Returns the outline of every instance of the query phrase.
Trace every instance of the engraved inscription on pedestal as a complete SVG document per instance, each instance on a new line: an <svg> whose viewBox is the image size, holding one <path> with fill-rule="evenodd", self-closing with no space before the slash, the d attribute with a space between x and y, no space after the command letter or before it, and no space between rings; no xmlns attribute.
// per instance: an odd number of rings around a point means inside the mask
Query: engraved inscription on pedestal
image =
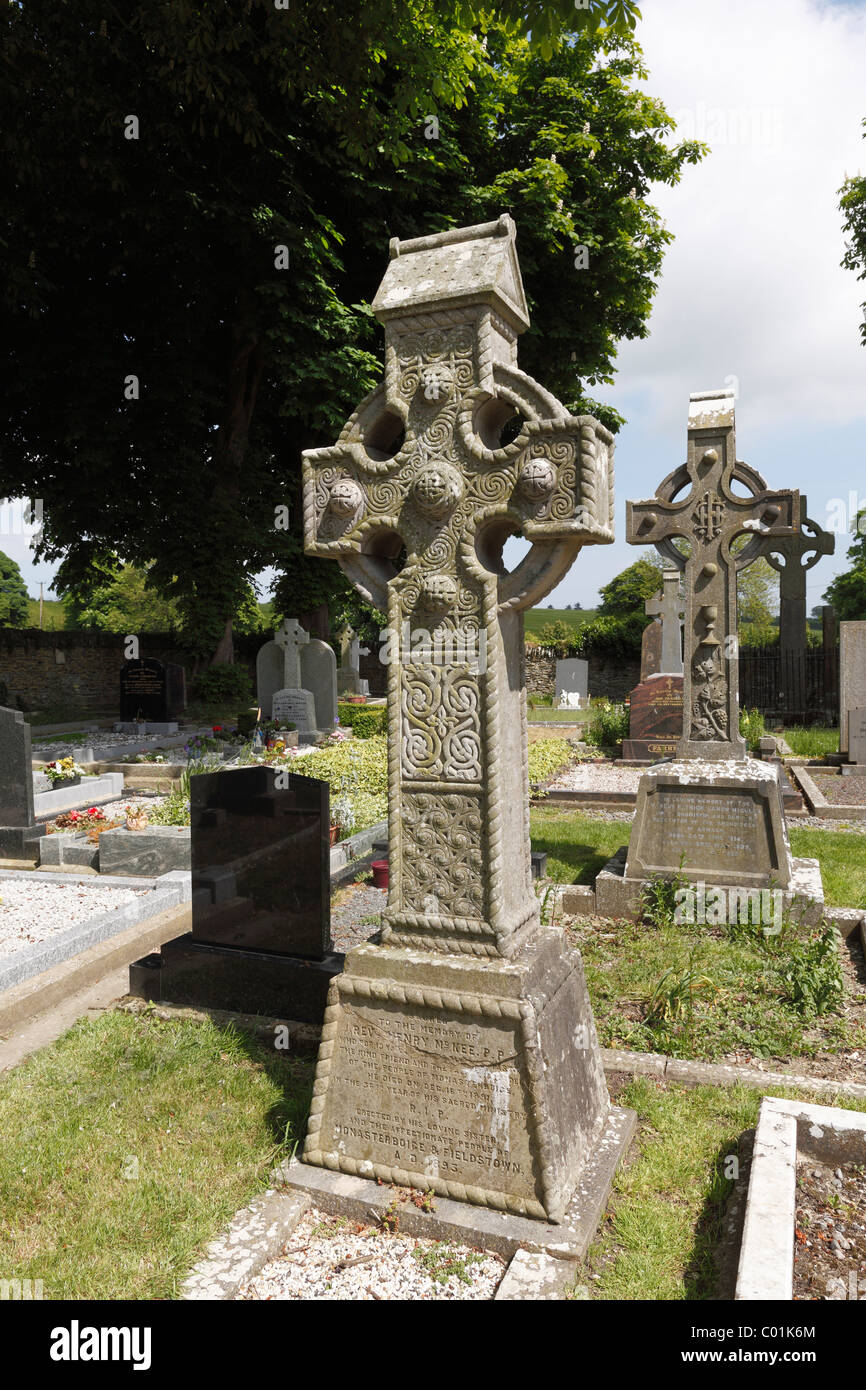
<svg viewBox="0 0 866 1390"><path fill-rule="evenodd" d="M312 693L302 689L285 689L274 693L272 700L272 718L281 725L294 724L299 731L306 732L315 729L315 713Z"/></svg>
<svg viewBox="0 0 866 1390"><path fill-rule="evenodd" d="M520 1019L492 1019L351 999L344 1001L344 1021L334 1062L343 1077L340 1089L332 1094L326 1117L329 1143L323 1131L322 1142L338 1153L351 1152L359 1161L359 1173L368 1163L418 1172L431 1181L456 1182L539 1201L540 1197L529 1151L527 1106L519 1066L521 1048Z"/></svg>

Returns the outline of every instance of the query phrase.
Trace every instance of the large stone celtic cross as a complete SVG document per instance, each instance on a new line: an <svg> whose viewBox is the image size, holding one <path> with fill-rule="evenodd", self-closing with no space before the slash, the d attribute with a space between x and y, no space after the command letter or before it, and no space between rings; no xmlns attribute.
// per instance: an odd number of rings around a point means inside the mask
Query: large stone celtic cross
<svg viewBox="0 0 866 1390"><path fill-rule="evenodd" d="M391 261L372 306L386 331L386 378L349 419L336 445L304 454L305 542L308 553L337 559L357 589L388 614L389 710L390 892L382 938L390 944L490 956L511 956L539 923L530 874L522 609L539 601L562 578L582 546L613 541L613 438L592 417L576 417L516 366L516 339L529 322L516 255L514 223L505 215L496 222L391 244ZM533 546L511 575L502 567L502 543L513 532L525 536ZM516 416L514 437L503 443L502 428ZM394 564L405 546L403 569Z"/></svg>
<svg viewBox="0 0 866 1390"><path fill-rule="evenodd" d="M671 473L660 485L654 498L639 502L627 502L627 539L634 544L650 543L685 571L686 611L684 633L684 726L676 757L720 761L745 758L745 746L739 731L736 570L760 555L766 538L796 535L800 520L800 500L798 491L768 491L759 473L736 460L734 396L729 390L691 395L690 399L687 464ZM751 533L753 540L737 555L731 545L738 536ZM691 547L686 561L672 540L685 537ZM751 495L737 495L731 488L735 481Z"/></svg>

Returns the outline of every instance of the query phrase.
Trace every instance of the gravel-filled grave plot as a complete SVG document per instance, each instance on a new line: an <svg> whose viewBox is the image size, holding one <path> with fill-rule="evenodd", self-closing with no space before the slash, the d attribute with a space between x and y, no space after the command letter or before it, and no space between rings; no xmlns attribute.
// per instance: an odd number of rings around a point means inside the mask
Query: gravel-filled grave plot
<svg viewBox="0 0 866 1390"><path fill-rule="evenodd" d="M619 767L609 763L577 763L563 770L548 786L549 791L563 790L593 792L615 792L632 793L636 795L641 775L647 769Z"/></svg>
<svg viewBox="0 0 866 1390"><path fill-rule="evenodd" d="M817 1163L814 1159L804 1158L798 1162L796 1200L793 1296L795 1300L849 1300L866 1301L866 1164L847 1163L840 1167Z"/></svg>
<svg viewBox="0 0 866 1390"><path fill-rule="evenodd" d="M853 774L844 776L837 774L821 774L810 768L809 773L818 789L829 803L836 805L860 806L866 804L866 775Z"/></svg>
<svg viewBox="0 0 866 1390"><path fill-rule="evenodd" d="M338 890L331 898L331 930L335 951L347 951L366 941L379 930L381 914L387 905L388 892L373 887L370 883L359 882L346 885Z"/></svg>
<svg viewBox="0 0 866 1390"><path fill-rule="evenodd" d="M329 1216L311 1207L295 1228L282 1255L268 1263L236 1296L239 1301L287 1300L398 1301L491 1300L506 1270L506 1263L498 1256L466 1246L421 1239L354 1222L348 1218Z"/></svg>
<svg viewBox="0 0 866 1390"><path fill-rule="evenodd" d="M56 933L121 907L151 891L77 883L47 883L43 880L0 877L0 959L4 959L33 945L47 941Z"/></svg>

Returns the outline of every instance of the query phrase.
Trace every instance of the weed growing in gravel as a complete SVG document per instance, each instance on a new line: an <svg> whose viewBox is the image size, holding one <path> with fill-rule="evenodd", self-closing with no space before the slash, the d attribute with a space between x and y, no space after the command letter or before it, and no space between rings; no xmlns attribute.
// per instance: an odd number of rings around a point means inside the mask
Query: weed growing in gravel
<svg viewBox="0 0 866 1390"><path fill-rule="evenodd" d="M462 1254L446 1243L433 1242L429 1248L416 1247L412 1252L412 1257L416 1260L432 1282L443 1285L453 1276L465 1284L471 1284L470 1266L483 1263L483 1256L475 1253Z"/></svg>

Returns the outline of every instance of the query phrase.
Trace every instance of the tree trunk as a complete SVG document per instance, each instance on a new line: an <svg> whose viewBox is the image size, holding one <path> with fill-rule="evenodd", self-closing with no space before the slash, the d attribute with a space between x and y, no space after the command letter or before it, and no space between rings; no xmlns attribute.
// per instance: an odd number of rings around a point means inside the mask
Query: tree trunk
<svg viewBox="0 0 866 1390"><path fill-rule="evenodd" d="M255 299L251 290L245 286L238 293L234 308L231 349L228 374L226 411L218 430L213 453L214 498L218 495L230 506L236 505L240 496L240 482L248 445L250 428L263 369L263 355ZM232 634L233 614L226 617L225 628L211 659L211 665L234 662L234 652Z"/></svg>
<svg viewBox="0 0 866 1390"><path fill-rule="evenodd" d="M233 636L233 621L230 617L226 622L225 630L215 650L210 662L211 666L225 663L233 665L234 659Z"/></svg>
<svg viewBox="0 0 866 1390"><path fill-rule="evenodd" d="M323 603L315 609L301 615L298 620L303 628L307 630L311 636L317 637L323 640L328 640L330 633L330 616L327 603Z"/></svg>

